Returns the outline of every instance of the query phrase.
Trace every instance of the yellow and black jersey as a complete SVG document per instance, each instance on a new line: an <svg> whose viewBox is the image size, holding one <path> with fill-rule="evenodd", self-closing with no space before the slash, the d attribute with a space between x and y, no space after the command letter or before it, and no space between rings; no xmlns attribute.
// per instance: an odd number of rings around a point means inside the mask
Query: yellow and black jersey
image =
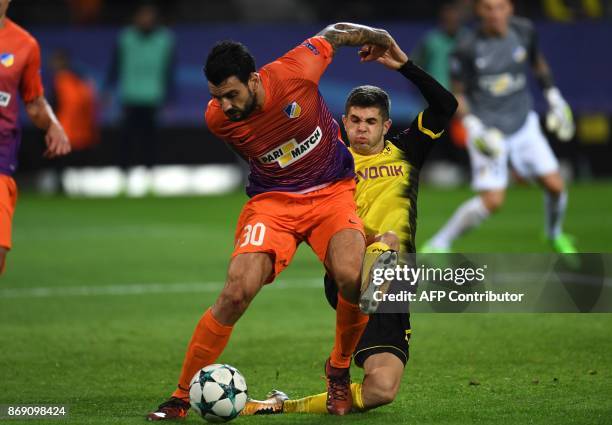
<svg viewBox="0 0 612 425"><path fill-rule="evenodd" d="M360 155L351 149L355 162L356 179L357 183L356 198L358 213L362 219L367 233L376 234L393 231L400 237L403 252L415 252L418 183L420 170L436 139L440 138L454 113L457 106L455 98L429 75L409 61L399 71L414 83L419 89L428 103L428 108L418 114L408 129L386 140L382 152L372 155Z"/></svg>

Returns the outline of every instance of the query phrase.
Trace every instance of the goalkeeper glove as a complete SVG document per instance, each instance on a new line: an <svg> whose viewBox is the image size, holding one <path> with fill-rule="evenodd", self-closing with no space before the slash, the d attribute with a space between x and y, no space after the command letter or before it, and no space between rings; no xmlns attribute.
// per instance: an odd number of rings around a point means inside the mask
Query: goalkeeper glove
<svg viewBox="0 0 612 425"><path fill-rule="evenodd" d="M546 116L546 126L549 131L557 136L560 141L566 142L572 139L575 133L575 126L571 109L567 103L562 97L560 91L555 87L546 90L544 94L549 106L549 110Z"/></svg>
<svg viewBox="0 0 612 425"><path fill-rule="evenodd" d="M480 152L486 156L493 158L497 157L503 151L504 136L498 129L493 127L487 128L476 116L469 114L463 118L462 122L467 131L468 143L470 143Z"/></svg>

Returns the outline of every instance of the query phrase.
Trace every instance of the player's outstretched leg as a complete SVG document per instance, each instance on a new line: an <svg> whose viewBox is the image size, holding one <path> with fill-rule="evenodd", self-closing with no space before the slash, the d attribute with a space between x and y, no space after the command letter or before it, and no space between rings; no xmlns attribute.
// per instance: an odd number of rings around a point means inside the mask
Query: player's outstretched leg
<svg viewBox="0 0 612 425"><path fill-rule="evenodd" d="M364 363L364 383L351 383L352 412L363 412L392 402L397 395L404 370L404 364L396 355L385 352L370 355ZM322 393L292 400L279 390L275 390L268 395L268 399L264 401L258 401L254 400L247 403L245 410L249 407L248 414L308 413L323 414L327 412L326 402L327 394ZM278 395L286 397L281 400Z"/></svg>
<svg viewBox="0 0 612 425"><path fill-rule="evenodd" d="M399 237L393 232L389 231L376 237L377 241L367 246L362 268L362 282L360 298L360 304L361 311L367 314L371 314L377 311L379 303L376 298L374 293L385 294L389 287L391 280L384 279L385 270L390 269L394 269L398 263L398 253L400 246Z"/></svg>
<svg viewBox="0 0 612 425"><path fill-rule="evenodd" d="M361 388L360 387L363 410L367 410L382 406L391 403L395 398L399 390L401 380L404 370L404 364L396 355L389 353L378 353L368 357L364 363L364 379Z"/></svg>
<svg viewBox="0 0 612 425"><path fill-rule="evenodd" d="M169 400L161 404L157 410L148 414L147 419L151 421L174 419L185 417L189 408L189 384L195 373L203 367L214 363L228 343L233 327L273 271L273 264L269 255L264 253L247 253L238 255L231 260L225 286L212 308L208 309L197 325L187 349L177 389Z"/></svg>
<svg viewBox="0 0 612 425"><path fill-rule="evenodd" d="M382 270L395 267L397 264L400 242L398 237L393 231L389 231L381 235L377 235L374 242L367 246L362 269L362 284L360 292L360 307L362 311L367 314L371 314L377 309L378 303L374 298L374 291L379 291L386 294L390 282L385 281L381 284L374 282L372 270L377 269ZM336 283L327 273L324 277L325 294L328 301L332 308L336 309L338 301L338 288Z"/></svg>
<svg viewBox="0 0 612 425"><path fill-rule="evenodd" d="M362 263L365 247L365 241L362 233L353 229L345 229L334 234L329 243L326 255L325 266L338 286L339 292L338 301L336 309L336 332L335 343L330 358L326 361L325 368L328 386L327 409L330 414L343 415L349 413L352 407L352 401L349 370L352 354L364 330L368 320L368 316L363 314L358 307Z"/></svg>
<svg viewBox="0 0 612 425"><path fill-rule="evenodd" d="M438 232L421 247L420 252L425 253L450 253L453 242L459 237L471 230L477 227L492 213L499 209L504 202L505 194L505 190L491 190L483 192L463 203L455 212L449 220Z"/></svg>
<svg viewBox="0 0 612 425"><path fill-rule="evenodd" d="M249 399L240 413L240 416L260 415L277 414L283 413L283 409L284 403L290 398L284 392L277 390L273 390L269 393L268 393L265 400L261 400Z"/></svg>

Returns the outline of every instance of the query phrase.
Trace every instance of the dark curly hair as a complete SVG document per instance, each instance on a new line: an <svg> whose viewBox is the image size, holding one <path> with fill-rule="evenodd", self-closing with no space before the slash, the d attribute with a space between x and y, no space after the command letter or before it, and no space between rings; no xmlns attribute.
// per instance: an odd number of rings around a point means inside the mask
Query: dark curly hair
<svg viewBox="0 0 612 425"><path fill-rule="evenodd" d="M251 73L256 71L255 60L246 47L242 43L229 40L225 40L217 43L212 49L208 55L204 69L204 72L209 82L216 86L232 76L236 76L243 84L247 83Z"/></svg>

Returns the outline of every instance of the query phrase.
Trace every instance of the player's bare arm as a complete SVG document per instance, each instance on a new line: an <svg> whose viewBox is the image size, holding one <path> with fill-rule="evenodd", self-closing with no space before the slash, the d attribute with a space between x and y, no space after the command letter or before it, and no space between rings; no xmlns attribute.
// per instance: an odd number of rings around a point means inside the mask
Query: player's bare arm
<svg viewBox="0 0 612 425"><path fill-rule="evenodd" d="M350 23L337 23L327 27L317 34L323 37L330 42L335 52L339 47L346 46L363 46L360 55L363 62L373 61L380 57L391 45L393 40L387 31L383 29L378 29L363 25Z"/></svg>
<svg viewBox="0 0 612 425"><path fill-rule="evenodd" d="M34 124L39 128L46 131L45 140L47 148L44 155L49 158L66 155L72 150L67 136L57 118L44 96L41 96L26 104L26 112Z"/></svg>

